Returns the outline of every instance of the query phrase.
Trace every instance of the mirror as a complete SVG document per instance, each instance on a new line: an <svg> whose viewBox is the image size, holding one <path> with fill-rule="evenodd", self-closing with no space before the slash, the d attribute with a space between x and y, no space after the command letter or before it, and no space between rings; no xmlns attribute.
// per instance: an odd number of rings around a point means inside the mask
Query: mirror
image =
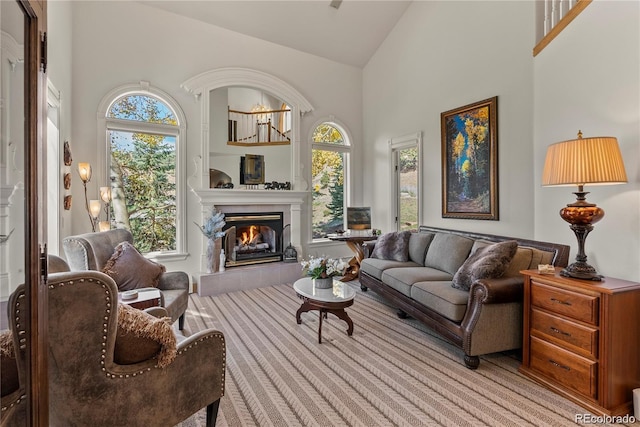
<svg viewBox="0 0 640 427"><path fill-rule="evenodd" d="M25 20L23 11L16 1L0 1L0 21L1 27L0 106L0 220L0 300L4 309L9 296L20 284L25 283L25 268L26 264L25 251L25 149L26 145L25 126L25 101L24 97L25 85ZM2 310L2 330L7 328L6 310Z"/></svg>
<svg viewBox="0 0 640 427"><path fill-rule="evenodd" d="M293 181L290 167L292 160L291 135L292 128L291 117L291 110L286 102L260 90L246 87L221 87L210 92L210 118L211 130L209 136L209 167L229 176L236 189L241 185L242 178L240 172L241 158L247 155L264 156L264 181L268 183L275 181L281 183Z"/></svg>

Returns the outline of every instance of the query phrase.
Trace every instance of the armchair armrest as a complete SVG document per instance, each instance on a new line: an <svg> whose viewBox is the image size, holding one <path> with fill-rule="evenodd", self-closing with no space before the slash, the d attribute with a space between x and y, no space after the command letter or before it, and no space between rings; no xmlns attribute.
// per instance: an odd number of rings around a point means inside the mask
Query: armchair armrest
<svg viewBox="0 0 640 427"><path fill-rule="evenodd" d="M156 306L157 307L152 307L144 309L144 311L153 316L157 318L169 317L169 315L166 309L162 307L158 307Z"/></svg>
<svg viewBox="0 0 640 427"><path fill-rule="evenodd" d="M175 271L173 272L166 272L160 276L158 285L158 289L163 290L183 290L183 289L188 291L189 287L189 276L185 272L179 271Z"/></svg>
<svg viewBox="0 0 640 427"><path fill-rule="evenodd" d="M494 304L516 302L522 301L523 293L523 277L508 277L510 278L486 279L481 279L474 282L471 287L470 292L473 299L483 304Z"/></svg>

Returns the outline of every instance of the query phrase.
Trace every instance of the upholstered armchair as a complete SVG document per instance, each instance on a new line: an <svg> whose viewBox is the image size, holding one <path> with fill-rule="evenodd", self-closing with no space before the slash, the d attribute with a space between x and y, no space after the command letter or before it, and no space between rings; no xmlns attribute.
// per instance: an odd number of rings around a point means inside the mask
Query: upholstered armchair
<svg viewBox="0 0 640 427"><path fill-rule="evenodd" d="M69 266L72 271L96 270L103 271L119 244L123 242L133 243L133 236L127 229L113 229L103 232L89 233L63 238L63 246ZM189 277L185 272L166 272L161 275L157 287L161 290L162 304L173 321L179 319L179 329L182 330L184 326L184 315L188 305Z"/></svg>
<svg viewBox="0 0 640 427"><path fill-rule="evenodd" d="M3 427L21 427L26 425L26 404L24 366L18 364L18 351L20 351L18 332L12 328L11 330L7 330L0 333L0 380L1 385L0 396L1 407L0 416L0 425ZM15 316L15 312L9 314Z"/></svg>
<svg viewBox="0 0 640 427"><path fill-rule="evenodd" d="M144 343L138 344L130 337L122 343L122 325L115 282L105 274L95 271L50 273L48 279L49 309L49 417L51 426L172 426L183 421L203 408L207 407L207 426L215 425L220 398L224 395L226 349L224 335L217 330L207 330L196 333L178 343L173 361L160 368L158 355L135 361L121 362L123 358L139 357ZM24 286L20 286L10 298L11 322L19 322L23 312L16 309L25 299ZM12 324L12 329L19 331L20 325ZM165 309L153 308L163 314Z"/></svg>

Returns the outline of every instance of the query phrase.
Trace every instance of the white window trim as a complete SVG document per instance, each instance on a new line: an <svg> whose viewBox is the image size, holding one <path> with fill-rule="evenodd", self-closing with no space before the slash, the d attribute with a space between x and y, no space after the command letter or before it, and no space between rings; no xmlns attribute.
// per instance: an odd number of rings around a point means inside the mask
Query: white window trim
<svg viewBox="0 0 640 427"><path fill-rule="evenodd" d="M389 151L390 183L390 198L391 214L389 220L389 229L396 231L399 229L397 218L399 214L399 209L398 202L399 194L397 193L398 187L396 180L397 176L395 169L395 155L394 151L415 147L417 148L418 166L418 181L417 185L418 203L418 225L422 220L422 186L423 176L422 147L422 132L419 132L388 139Z"/></svg>
<svg viewBox="0 0 640 427"><path fill-rule="evenodd" d="M311 127L308 139L311 142L311 149L308 154L308 167L307 179L311 186L312 180L311 169L313 149L327 150L346 154L345 164L343 166L344 179L343 190L344 194L343 198L344 204L343 208L345 214L347 207L352 205L352 194L351 187L353 181L351 175L352 161L353 139L349 130L344 124L333 116L328 116L316 121ZM330 124L338 129L341 133L345 140L343 144L328 143L320 142L313 142L313 133L318 126L325 123ZM336 244L327 238L313 239L313 194L309 199L309 212L307 220L308 230L307 243L310 248L321 245Z"/></svg>
<svg viewBox="0 0 640 427"><path fill-rule="evenodd" d="M152 258L161 261L172 261L185 260L189 254L185 251L187 247L186 218L186 177L182 174L187 171L185 163L187 142L186 137L186 116L175 99L165 92L151 85L145 81L124 85L113 89L104 96L99 104L97 114L97 152L99 156L95 176L102 177L102 182L108 182L108 168L109 154L108 131L113 130L131 131L129 130L156 132L160 131L176 138L176 251L151 252L144 255L148 258ZM146 95L159 99L171 109L178 121L178 126L162 124L155 124L112 118L108 118L107 114L114 102L124 96L133 94Z"/></svg>

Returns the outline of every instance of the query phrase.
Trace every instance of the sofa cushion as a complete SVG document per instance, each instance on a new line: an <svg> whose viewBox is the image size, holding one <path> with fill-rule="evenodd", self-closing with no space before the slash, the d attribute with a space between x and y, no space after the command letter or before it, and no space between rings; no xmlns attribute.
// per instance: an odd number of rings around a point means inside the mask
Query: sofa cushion
<svg viewBox="0 0 640 427"><path fill-rule="evenodd" d="M502 276L505 277L514 277L521 276L520 271L522 270L529 269L532 260L533 252L531 248L525 247L518 247L514 256L512 260Z"/></svg>
<svg viewBox="0 0 640 427"><path fill-rule="evenodd" d="M409 240L411 235L411 231L404 231L402 232L392 232L384 234L377 240L371 257L375 258L405 262L409 260Z"/></svg>
<svg viewBox="0 0 640 427"><path fill-rule="evenodd" d="M377 279L382 281L382 275L385 270L390 268L405 267L417 267L422 265L411 261L403 262L373 258L366 258L361 261L360 270Z"/></svg>
<svg viewBox="0 0 640 427"><path fill-rule="evenodd" d="M443 233L436 233L428 249L426 256L424 266L430 267L447 272L453 276L469 255L474 240L469 238L453 234Z"/></svg>
<svg viewBox="0 0 640 427"><path fill-rule="evenodd" d="M116 282L119 291L123 291L149 287L157 287L160 276L165 272L165 267L162 265L149 260L140 254L130 242L121 242L116 248L113 254L104 267L103 272L110 276Z"/></svg>
<svg viewBox="0 0 640 427"><path fill-rule="evenodd" d="M409 260L423 265L428 248L434 236L434 233L411 233L409 241Z"/></svg>
<svg viewBox="0 0 640 427"><path fill-rule="evenodd" d="M176 339L171 326L169 317L157 318L143 311L134 308L126 304L118 303L118 326L114 354L115 363L124 365L138 363L149 359L157 355L157 367L167 367L175 358L177 353L176 344Z"/></svg>
<svg viewBox="0 0 640 427"><path fill-rule="evenodd" d="M424 281L451 281L452 277L450 274L433 268L418 266L420 267L413 267L391 268L384 271L382 275L382 281L387 285L408 296L411 296L411 287L414 283Z"/></svg>
<svg viewBox="0 0 640 427"><path fill-rule="evenodd" d="M447 318L457 323L461 322L466 311L469 294L467 291L456 289L451 286L451 281L428 281L415 283L411 288L411 298Z"/></svg>
<svg viewBox="0 0 640 427"><path fill-rule="evenodd" d="M492 278L497 278L502 276L515 254L518 247L517 241L513 240L491 244L478 249L472 253L455 274L451 285L455 288L465 290L469 290L473 282L479 279Z"/></svg>

